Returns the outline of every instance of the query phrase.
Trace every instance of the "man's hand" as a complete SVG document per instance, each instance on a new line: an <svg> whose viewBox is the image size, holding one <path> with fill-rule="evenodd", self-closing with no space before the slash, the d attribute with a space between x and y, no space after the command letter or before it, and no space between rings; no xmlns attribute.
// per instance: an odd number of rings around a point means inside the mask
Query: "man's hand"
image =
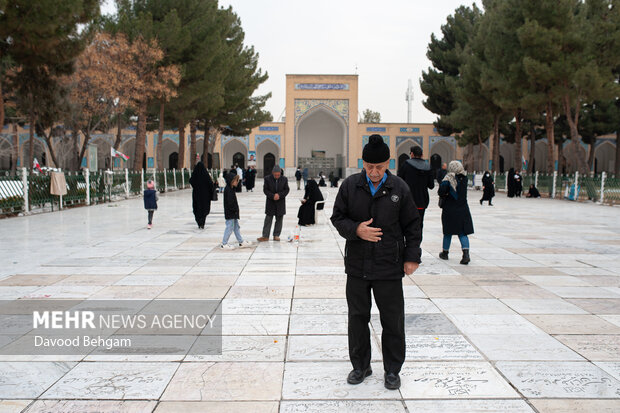
<svg viewBox="0 0 620 413"><path fill-rule="evenodd" d="M360 238L364 240L372 242L376 242L380 241L383 234L381 228L376 228L368 226L372 223L373 219L371 218L370 220L363 222L359 224L356 230L356 235Z"/></svg>
<svg viewBox="0 0 620 413"><path fill-rule="evenodd" d="M418 263L414 262L405 262L404 265L404 271L406 275L410 275L412 274L418 269L419 265Z"/></svg>
<svg viewBox="0 0 620 413"><path fill-rule="evenodd" d="M278 201L280 199L279 194L276 193L274 196L274 201Z"/></svg>

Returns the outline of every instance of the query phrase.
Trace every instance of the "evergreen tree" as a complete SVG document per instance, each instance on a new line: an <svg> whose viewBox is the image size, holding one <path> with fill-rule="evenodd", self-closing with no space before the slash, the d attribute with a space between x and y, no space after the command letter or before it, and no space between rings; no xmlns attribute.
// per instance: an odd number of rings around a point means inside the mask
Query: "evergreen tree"
<svg viewBox="0 0 620 413"><path fill-rule="evenodd" d="M473 34L475 23L481 16L481 12L474 3L471 8L462 6L457 9L453 15L448 16L447 21L441 28L443 37L439 40L433 33L428 47L427 56L433 67L422 73L422 79L420 83L421 90L428 97L423 103L426 108L440 117L433 123L440 134L446 136L456 132L460 132L459 128L455 126L445 119L455 110L455 101L449 81L458 79L462 62L462 53Z"/></svg>

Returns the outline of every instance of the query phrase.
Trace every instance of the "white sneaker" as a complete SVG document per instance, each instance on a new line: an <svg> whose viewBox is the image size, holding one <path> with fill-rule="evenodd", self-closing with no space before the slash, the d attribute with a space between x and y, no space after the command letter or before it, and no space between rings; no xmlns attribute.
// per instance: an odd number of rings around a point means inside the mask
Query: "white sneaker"
<svg viewBox="0 0 620 413"><path fill-rule="evenodd" d="M223 249L232 250L236 248L233 245L229 244L220 244L220 248Z"/></svg>
<svg viewBox="0 0 620 413"><path fill-rule="evenodd" d="M244 241L238 244L240 248L248 247L252 246L252 243L250 241L244 240Z"/></svg>

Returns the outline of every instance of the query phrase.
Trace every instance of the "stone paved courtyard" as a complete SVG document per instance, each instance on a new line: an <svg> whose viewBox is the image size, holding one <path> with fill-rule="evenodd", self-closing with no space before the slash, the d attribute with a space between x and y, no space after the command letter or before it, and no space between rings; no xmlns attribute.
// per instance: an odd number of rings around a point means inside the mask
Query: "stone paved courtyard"
<svg viewBox="0 0 620 413"><path fill-rule="evenodd" d="M272 242L227 252L217 248L224 230L222 201L214 203L205 231L196 230L191 211L191 191L162 194L152 230L146 230L146 214L139 199L0 221L0 299L38 298L119 299L222 299L223 327L223 353L217 356L0 356L0 412L94 411L99 412L402 412L620 412L620 208L553 200L509 199L500 194L492 207L478 205L479 192L470 192L470 203L476 232L471 238L472 263L459 266L460 251L455 237L448 262L437 259L441 248L440 212L433 197L425 222L422 265L412 277L405 277L407 360L401 373L402 387L398 392L384 389L378 313L373 310L373 375L357 387L345 383L351 367L347 359L345 280L342 257L344 242L324 217L318 225L302 229L302 243ZM262 227L264 199L260 182L255 192L239 194L242 235L254 242ZM294 228L301 191L291 190L282 239ZM327 210L329 216L336 191L330 189Z"/></svg>

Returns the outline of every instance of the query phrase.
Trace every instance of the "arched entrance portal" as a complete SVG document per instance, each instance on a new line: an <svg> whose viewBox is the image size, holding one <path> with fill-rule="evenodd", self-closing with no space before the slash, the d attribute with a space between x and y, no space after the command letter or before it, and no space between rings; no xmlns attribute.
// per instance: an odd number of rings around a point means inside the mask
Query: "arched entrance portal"
<svg viewBox="0 0 620 413"><path fill-rule="evenodd" d="M233 160L232 164L235 165L236 165L243 169L245 168L245 155L240 152L238 152L233 155Z"/></svg>
<svg viewBox="0 0 620 413"><path fill-rule="evenodd" d="M308 169L311 176L316 176L321 170L326 175L333 171L336 176L343 177L346 171L346 138L346 125L343 119L327 106L321 105L312 109L302 117L297 126L297 166Z"/></svg>
<svg viewBox="0 0 620 413"><path fill-rule="evenodd" d="M608 142L604 142L598 146L595 150L595 173L599 173L604 171L608 173L614 171L615 161L615 155L616 149L612 143Z"/></svg>
<svg viewBox="0 0 620 413"><path fill-rule="evenodd" d="M417 146L417 147L421 146L418 143L411 139L407 139L398 146L396 151L397 153L397 157L398 161L397 170L400 170L401 166L409 159L410 159L410 155L413 147Z"/></svg>

